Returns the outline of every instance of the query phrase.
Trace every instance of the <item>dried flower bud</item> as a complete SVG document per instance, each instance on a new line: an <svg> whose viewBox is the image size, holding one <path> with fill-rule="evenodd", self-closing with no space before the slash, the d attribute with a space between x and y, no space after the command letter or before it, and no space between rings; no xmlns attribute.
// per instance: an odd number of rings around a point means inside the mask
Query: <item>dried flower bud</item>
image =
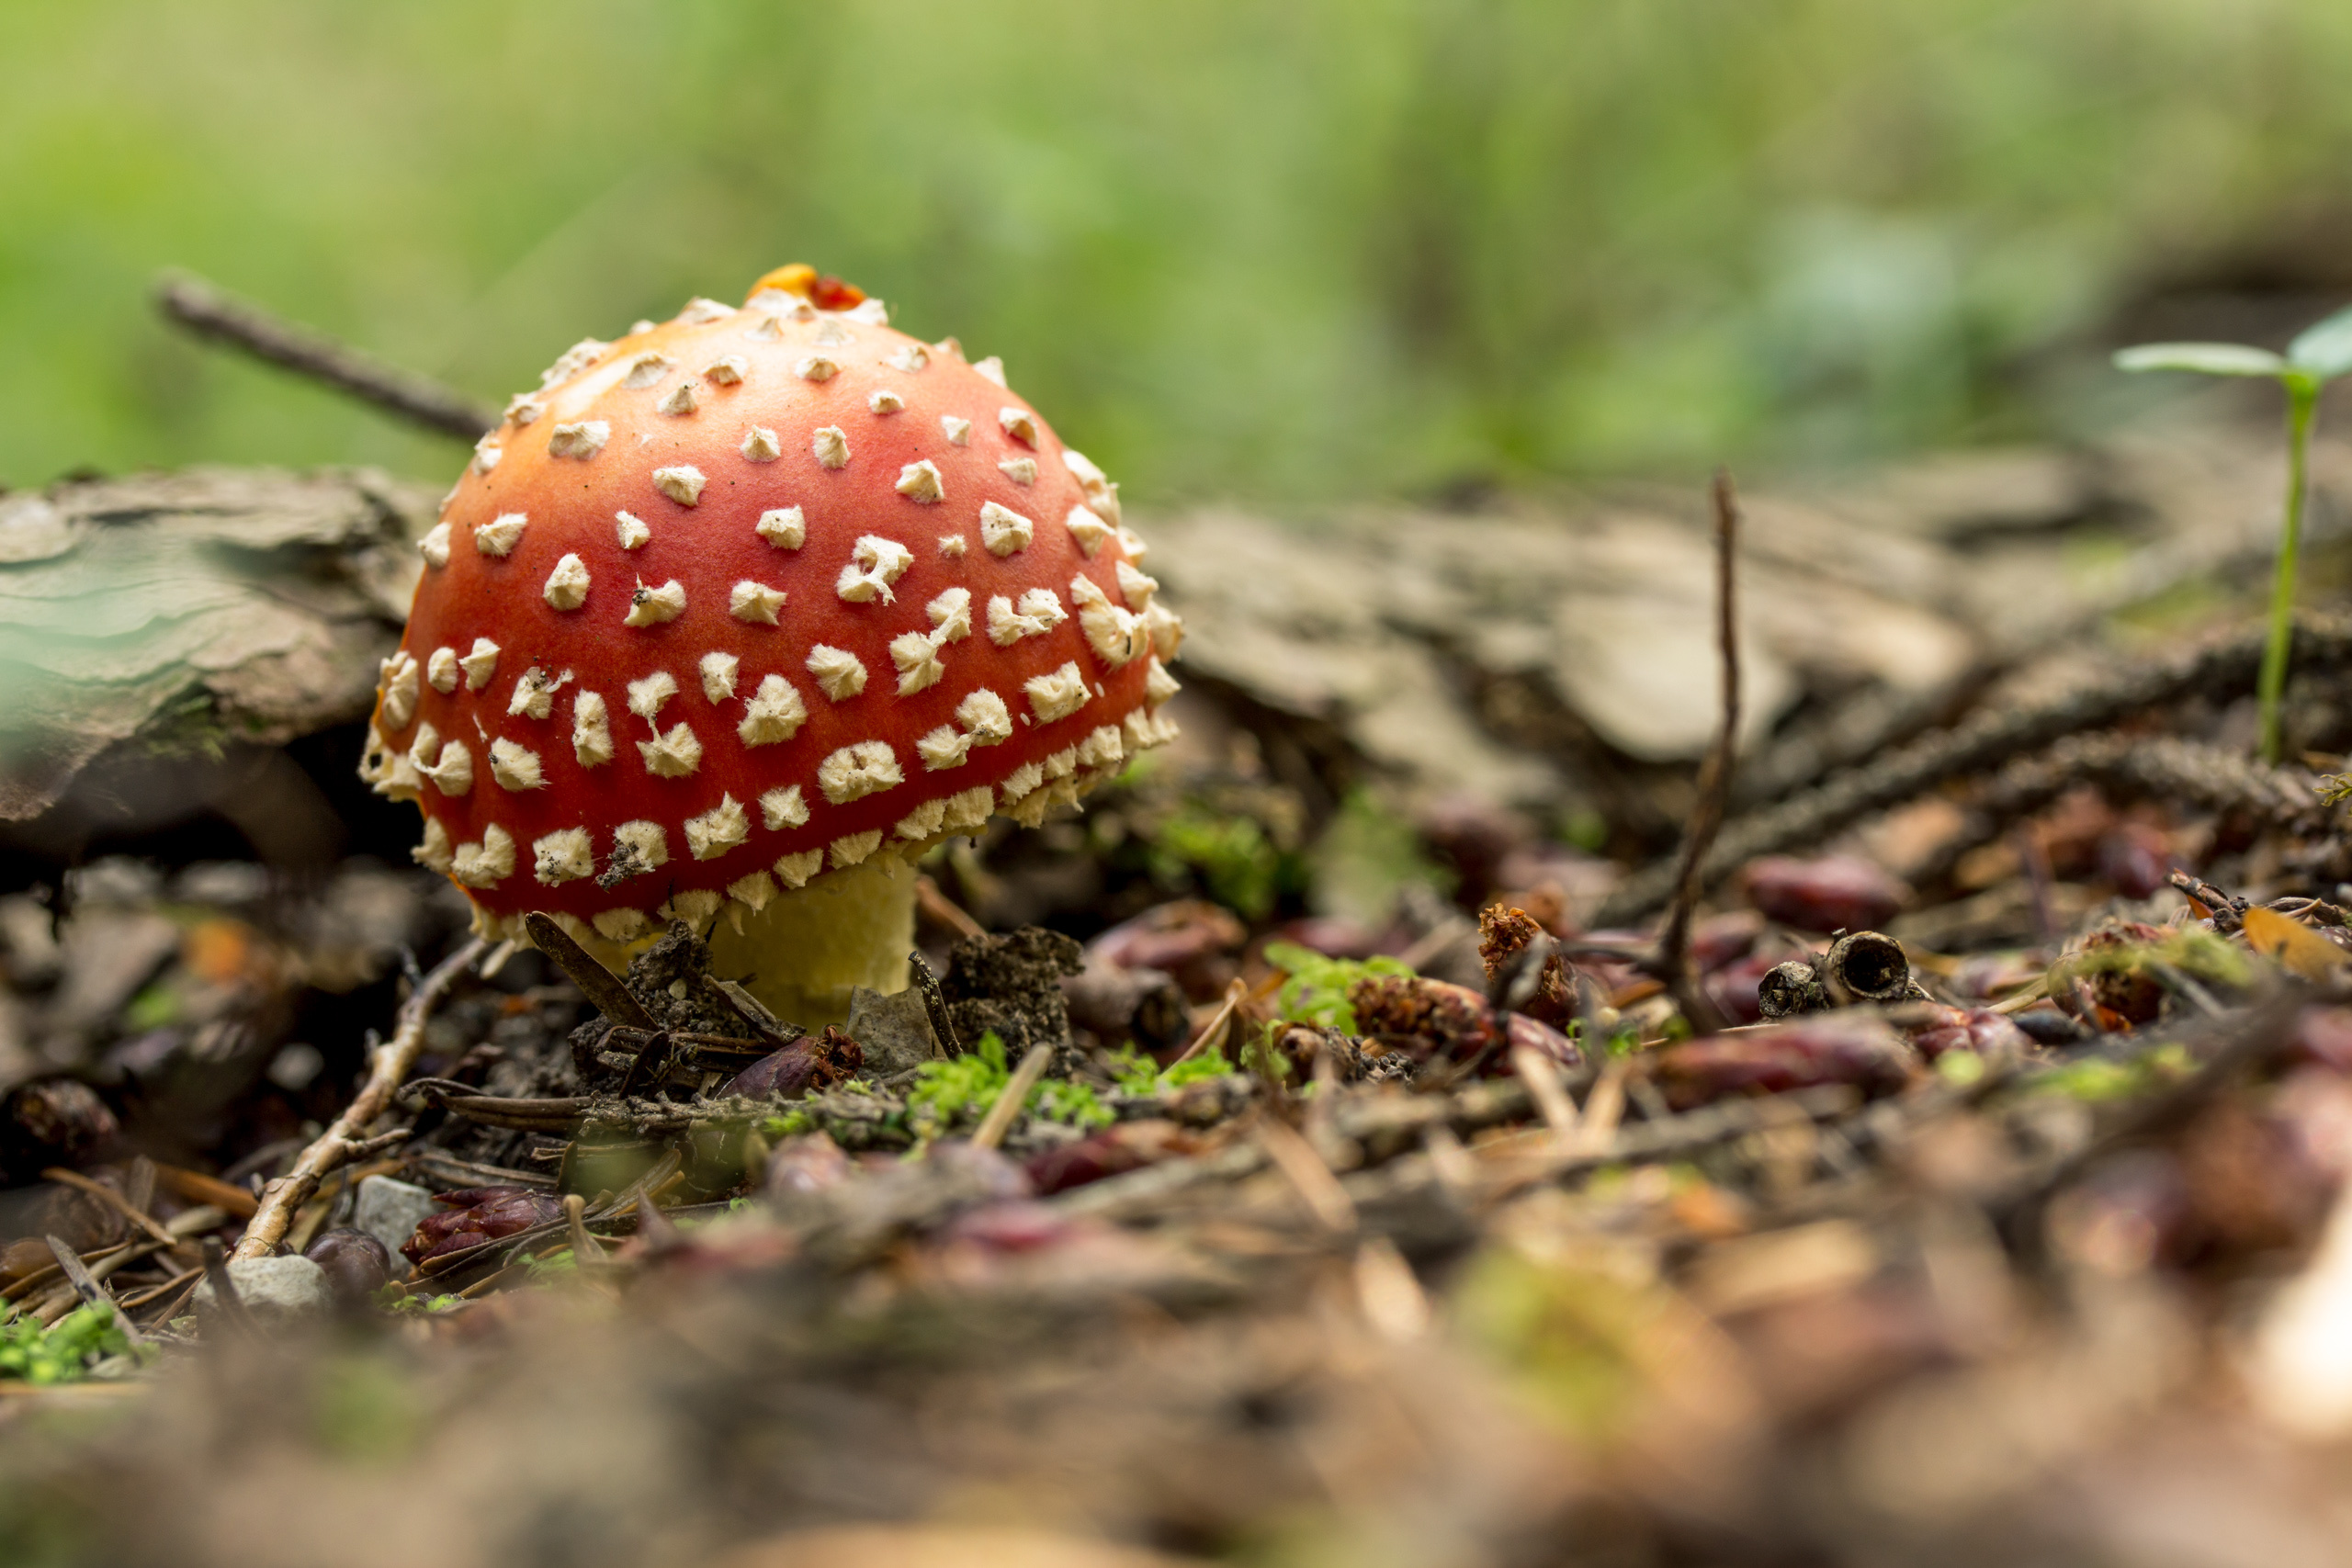
<svg viewBox="0 0 2352 1568"><path fill-rule="evenodd" d="M1349 999L1365 1040L1363 1046L1367 1056L1385 1052L1418 1060L1440 1057L1462 1062L1486 1053L1489 1071L1507 1071L1511 1049L1524 1045L1568 1066L1581 1063L1580 1051L1565 1034L1538 1019L1523 1013L1496 1011L1480 993L1451 983L1413 976L1373 975L1361 977L1350 987ZM1370 1070L1364 1077L1386 1076Z"/></svg>
<svg viewBox="0 0 2352 1568"><path fill-rule="evenodd" d="M1492 905L1479 914L1480 954L1487 976L1491 983L1516 966L1530 946L1546 935L1542 926L1523 909ZM1565 1025L1576 1016L1577 1003L1568 967L1556 950L1546 954L1533 987L1518 1010L1549 1024Z"/></svg>
<svg viewBox="0 0 2352 1568"><path fill-rule="evenodd" d="M836 1085L856 1076L864 1066L863 1048L836 1026L828 1026L820 1036L806 1036L760 1060L735 1076L721 1090L722 1095L792 1099Z"/></svg>
<svg viewBox="0 0 2352 1568"><path fill-rule="evenodd" d="M2075 950L2062 956L2051 968L2048 990L2052 1000L2071 1016L2083 1016L2075 987L2082 984L2101 1017L2082 1021L2113 1032L2154 1020L2161 1013L2166 994L2164 985L2149 968L2143 950L2174 935L2169 930L2138 921L2111 924L2089 934Z"/></svg>
<svg viewBox="0 0 2352 1568"><path fill-rule="evenodd" d="M549 1194L517 1186L469 1189L435 1195L435 1200L447 1211L426 1218L400 1251L415 1265L560 1219L563 1213L560 1200Z"/></svg>
<svg viewBox="0 0 2352 1568"><path fill-rule="evenodd" d="M1499 1043L1493 1013L1481 993L1450 983L1408 976L1366 975L1350 986L1349 1001L1363 1034L1419 1055L1463 1059Z"/></svg>

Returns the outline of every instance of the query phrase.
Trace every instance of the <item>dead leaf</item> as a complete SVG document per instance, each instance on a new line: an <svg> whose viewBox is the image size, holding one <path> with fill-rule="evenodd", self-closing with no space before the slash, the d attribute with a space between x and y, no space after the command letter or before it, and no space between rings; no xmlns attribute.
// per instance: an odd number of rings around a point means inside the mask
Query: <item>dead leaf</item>
<svg viewBox="0 0 2352 1568"><path fill-rule="evenodd" d="M2351 955L2311 929L2287 916L2257 905L2245 910L2242 925L2250 945L2257 953L2275 961L2290 973L2307 980L2323 981L2336 976L2352 959Z"/></svg>

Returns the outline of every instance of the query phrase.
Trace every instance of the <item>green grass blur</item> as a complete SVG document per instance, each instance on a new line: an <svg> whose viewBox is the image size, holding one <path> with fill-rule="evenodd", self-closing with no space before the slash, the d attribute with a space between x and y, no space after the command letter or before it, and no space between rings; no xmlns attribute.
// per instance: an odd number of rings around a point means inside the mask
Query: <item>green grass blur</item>
<svg viewBox="0 0 2352 1568"><path fill-rule="evenodd" d="M2338 0L959 0L321 4L319 0L9 0L0 7L0 482L36 484L78 466L371 461L431 477L455 470L455 447L173 336L145 303L154 269L177 263L392 358L503 397L574 339L742 288L767 265L805 258L888 298L904 326L1004 356L1014 384L1146 504L1209 494L1331 499L1553 474L1681 469L1724 457L1812 459L2036 431L2058 416L2007 372L2025 354L2090 330L2142 278L2302 203L2333 201L2352 157L2352 7Z"/></svg>

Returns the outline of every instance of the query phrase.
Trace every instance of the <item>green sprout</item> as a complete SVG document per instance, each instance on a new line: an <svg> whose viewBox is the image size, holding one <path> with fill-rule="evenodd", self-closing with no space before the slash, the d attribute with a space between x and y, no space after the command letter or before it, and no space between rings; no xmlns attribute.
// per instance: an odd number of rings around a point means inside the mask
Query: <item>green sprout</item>
<svg viewBox="0 0 2352 1568"><path fill-rule="evenodd" d="M2278 761L2281 747L2280 708L2289 662L2295 578L2307 484L2308 450L2320 392L2327 382L2352 371L2352 308L2326 317L2294 338L2284 355L2251 345L2198 342L2143 344L2119 352L2115 365L2125 372L2183 371L2208 375L2274 378L2281 384L2288 397L2289 479L2267 644L2258 683L2261 758L2269 763Z"/></svg>

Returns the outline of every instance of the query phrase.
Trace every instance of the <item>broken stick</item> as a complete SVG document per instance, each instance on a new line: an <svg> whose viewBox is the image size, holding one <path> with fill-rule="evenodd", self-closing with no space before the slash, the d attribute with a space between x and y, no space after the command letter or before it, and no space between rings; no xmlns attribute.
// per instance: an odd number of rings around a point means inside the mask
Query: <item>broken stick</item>
<svg viewBox="0 0 2352 1568"><path fill-rule="evenodd" d="M1717 738L1700 771L1697 796L1675 873L1673 897L1659 939L1657 967L1683 1016L1701 1033L1715 1032L1725 1022L1703 988L1690 959L1691 917L1702 891L1702 866L1724 820L1734 770L1741 700L1736 583L1738 508L1729 472L1719 468L1713 482L1713 500L1716 528L1716 632L1721 667L1720 716Z"/></svg>
<svg viewBox="0 0 2352 1568"><path fill-rule="evenodd" d="M392 1039L374 1050L367 1080L345 1111L304 1150L288 1173L267 1183L233 1253L238 1259L269 1257L286 1235L296 1212L314 1195L322 1179L367 1146L367 1128L384 1112L420 1053L431 1010L459 976L480 960L489 945L484 938L475 937L427 975L401 1009Z"/></svg>

